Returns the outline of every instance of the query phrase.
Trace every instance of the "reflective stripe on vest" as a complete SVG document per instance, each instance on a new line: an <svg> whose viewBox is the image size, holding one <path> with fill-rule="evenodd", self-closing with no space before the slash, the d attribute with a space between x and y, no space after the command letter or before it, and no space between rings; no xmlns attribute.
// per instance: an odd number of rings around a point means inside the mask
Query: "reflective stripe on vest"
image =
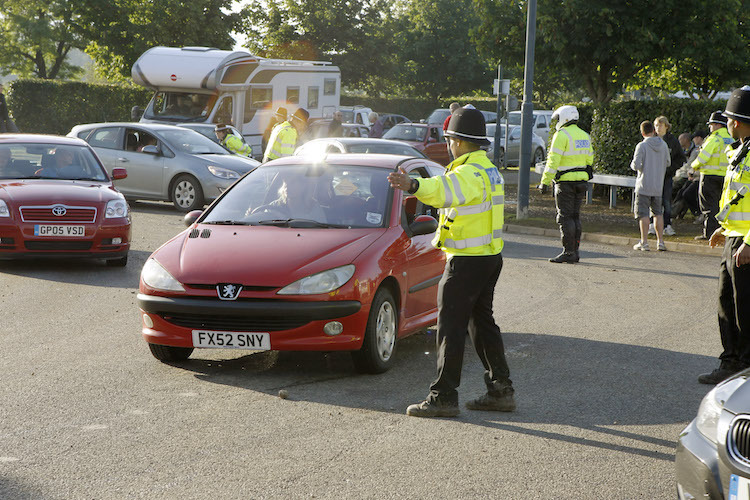
<svg viewBox="0 0 750 500"><path fill-rule="evenodd" d="M502 229L494 229L492 235L485 235L456 241L451 239L446 239L443 245L448 248L456 249L460 250L468 248L491 244L493 238L501 238L503 234Z"/></svg>
<svg viewBox="0 0 750 500"><path fill-rule="evenodd" d="M748 212L736 212L730 211L726 219L726 220L735 221L750 221L750 213Z"/></svg>

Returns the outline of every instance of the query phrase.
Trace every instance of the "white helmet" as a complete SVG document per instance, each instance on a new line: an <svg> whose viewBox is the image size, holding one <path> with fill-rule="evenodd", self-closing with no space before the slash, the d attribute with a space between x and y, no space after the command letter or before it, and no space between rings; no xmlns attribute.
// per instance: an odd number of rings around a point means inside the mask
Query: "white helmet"
<svg viewBox="0 0 750 500"><path fill-rule="evenodd" d="M571 105L565 105L558 108L553 112L552 119L557 119L556 130L559 130L568 123L572 121L576 121L579 119L579 115L578 111L576 107Z"/></svg>

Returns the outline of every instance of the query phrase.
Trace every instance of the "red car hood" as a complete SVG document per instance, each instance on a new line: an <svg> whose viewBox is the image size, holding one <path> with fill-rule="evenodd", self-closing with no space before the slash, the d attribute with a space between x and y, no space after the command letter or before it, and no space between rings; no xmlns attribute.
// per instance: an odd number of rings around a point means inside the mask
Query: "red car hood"
<svg viewBox="0 0 750 500"><path fill-rule="evenodd" d="M282 287L306 276L352 263L357 256L385 233L386 229L305 229L258 226L223 226L199 224L176 236L152 255L179 281L186 284L241 283L246 285ZM210 237L188 238L194 227L200 231L211 230Z"/></svg>
<svg viewBox="0 0 750 500"><path fill-rule="evenodd" d="M83 181L48 180L13 180L11 181L0 181L0 197L17 205L36 204L51 204L58 203L70 205L75 203L96 204L122 197L109 183L95 183Z"/></svg>

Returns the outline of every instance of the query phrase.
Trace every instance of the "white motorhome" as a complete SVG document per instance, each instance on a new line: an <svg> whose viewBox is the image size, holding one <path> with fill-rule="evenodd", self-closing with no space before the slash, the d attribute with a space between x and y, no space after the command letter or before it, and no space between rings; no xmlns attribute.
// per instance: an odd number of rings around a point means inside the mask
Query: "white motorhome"
<svg viewBox="0 0 750 500"><path fill-rule="evenodd" d="M230 123L240 130L248 143L252 146L254 155L262 156L261 138L277 106L285 106L291 115L299 106L308 110L311 119L331 117L340 104L340 69L328 62L270 59L255 56L245 51L227 51L203 47L187 47L179 48L158 46L148 50L133 64L132 75L134 83L154 89L155 93L141 117L142 122L180 123L191 122Z"/></svg>

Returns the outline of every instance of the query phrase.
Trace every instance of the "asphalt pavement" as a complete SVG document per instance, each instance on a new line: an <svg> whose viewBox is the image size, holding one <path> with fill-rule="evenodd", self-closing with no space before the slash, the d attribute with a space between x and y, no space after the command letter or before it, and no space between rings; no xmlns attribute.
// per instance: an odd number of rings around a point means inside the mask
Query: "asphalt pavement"
<svg viewBox="0 0 750 500"><path fill-rule="evenodd" d="M249 353L233 351L200 351L188 361L168 366L152 358L142 337L135 297L140 269L152 250L182 229L180 216L167 203L134 204L134 235L130 261L125 269L110 268L99 262L0 262L0 295L3 348L0 371L0 499L399 498L530 498L535 499L674 498L674 452L678 433L693 418L708 387L696 384L696 375L714 368L720 349L716 312L718 257L675 253L642 253L623 247L584 241L580 265L557 265L546 262L559 251L557 238L508 233L503 253L505 262L495 298L495 317L502 328L518 404L517 413L501 414L465 410L456 419L420 419L404 415L405 407L424 398L435 371L434 334L417 335L400 341L395 368L379 376L355 374L348 353ZM468 341L460 396L462 402L483 393L482 368ZM288 400L277 397L280 389L288 391Z"/></svg>

